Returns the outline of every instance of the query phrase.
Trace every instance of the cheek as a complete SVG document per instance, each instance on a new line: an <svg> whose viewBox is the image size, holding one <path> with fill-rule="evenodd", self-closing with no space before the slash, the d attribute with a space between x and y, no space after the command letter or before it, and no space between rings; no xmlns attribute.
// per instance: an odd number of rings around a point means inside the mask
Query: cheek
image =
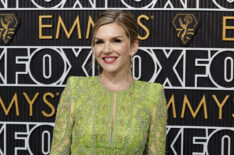
<svg viewBox="0 0 234 155"><path fill-rule="evenodd" d="M97 62L98 61L99 63L99 59L100 59L97 52L93 52L93 55Z"/></svg>
<svg viewBox="0 0 234 155"><path fill-rule="evenodd" d="M98 54L99 53L103 50L103 46L102 45L99 45L95 48L95 52L96 50Z"/></svg>
<svg viewBox="0 0 234 155"><path fill-rule="evenodd" d="M113 50L118 52L119 54L124 55L129 55L129 50L127 45L123 45L121 46L113 46Z"/></svg>
<svg viewBox="0 0 234 155"><path fill-rule="evenodd" d="M99 48L94 48L93 55L94 53L95 58L99 58L97 57L100 56L100 52L101 53Z"/></svg>

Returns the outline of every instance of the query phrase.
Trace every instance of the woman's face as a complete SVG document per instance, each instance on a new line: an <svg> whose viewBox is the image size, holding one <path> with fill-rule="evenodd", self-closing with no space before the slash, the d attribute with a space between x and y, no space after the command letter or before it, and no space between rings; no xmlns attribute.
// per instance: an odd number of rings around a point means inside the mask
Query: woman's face
<svg viewBox="0 0 234 155"><path fill-rule="evenodd" d="M94 55L97 61L101 66L102 67L104 72L115 73L117 73L125 70L129 72L130 66L130 56L132 56L136 53L138 46L138 41L137 41L130 46L130 41L126 34L125 30L119 25L115 23L110 23L112 24L107 24L99 27L94 38Z"/></svg>

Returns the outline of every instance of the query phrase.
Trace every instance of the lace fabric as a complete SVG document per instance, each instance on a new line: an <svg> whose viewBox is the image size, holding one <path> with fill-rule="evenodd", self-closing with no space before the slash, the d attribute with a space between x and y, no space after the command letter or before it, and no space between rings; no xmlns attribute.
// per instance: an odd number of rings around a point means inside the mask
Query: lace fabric
<svg viewBox="0 0 234 155"><path fill-rule="evenodd" d="M166 123L167 119L166 104L163 88L160 84L136 81L126 90L118 92L109 91L102 86L98 78L99 77L70 77L68 81L67 85L62 94L57 110L51 150L50 155L56 155L60 154L62 155L73 154L86 155L90 154L94 155L104 154L108 155L113 154L117 155L122 154L133 155L146 153L144 154L165 155L166 135ZM113 111L114 113L114 122L113 119Z"/></svg>

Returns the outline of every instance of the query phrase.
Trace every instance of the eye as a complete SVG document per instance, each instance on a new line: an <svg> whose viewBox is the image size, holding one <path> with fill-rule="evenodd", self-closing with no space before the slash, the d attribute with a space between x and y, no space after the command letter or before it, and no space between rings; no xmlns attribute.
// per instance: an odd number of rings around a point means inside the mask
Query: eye
<svg viewBox="0 0 234 155"><path fill-rule="evenodd" d="M104 42L102 40L99 40L95 41L95 44L102 44Z"/></svg>
<svg viewBox="0 0 234 155"><path fill-rule="evenodd" d="M115 38L113 41L116 43L121 43L122 40L120 39Z"/></svg>

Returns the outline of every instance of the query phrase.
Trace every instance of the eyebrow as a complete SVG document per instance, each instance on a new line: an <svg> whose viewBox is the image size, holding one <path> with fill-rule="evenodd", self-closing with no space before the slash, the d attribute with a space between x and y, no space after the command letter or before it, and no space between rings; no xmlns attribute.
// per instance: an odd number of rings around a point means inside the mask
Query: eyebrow
<svg viewBox="0 0 234 155"><path fill-rule="evenodd" d="M116 37L112 37L115 38L123 38L123 36L114 36ZM102 40L102 38L94 37L94 39L97 39Z"/></svg>

